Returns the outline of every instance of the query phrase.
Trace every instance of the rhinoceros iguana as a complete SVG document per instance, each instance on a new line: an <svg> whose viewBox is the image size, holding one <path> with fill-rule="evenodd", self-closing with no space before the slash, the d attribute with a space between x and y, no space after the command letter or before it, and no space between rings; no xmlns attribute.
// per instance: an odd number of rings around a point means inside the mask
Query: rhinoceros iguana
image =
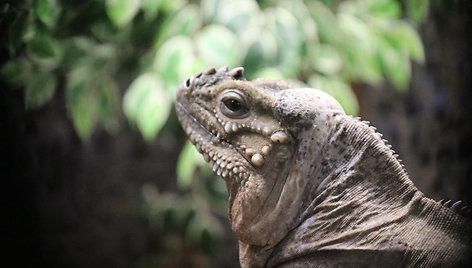
<svg viewBox="0 0 472 268"><path fill-rule="evenodd" d="M376 131L364 121L347 115L335 99L319 90L308 88L293 88L286 82L273 79L258 79L246 81L241 67L230 70L224 67L218 70L211 68L188 79L179 86L176 107L179 119L190 140L217 174L225 180L229 194L229 221L238 241L241 267L454 267L470 265L472 232L471 221L458 214L464 208L458 203L444 205L426 197L412 183L396 155Z"/></svg>

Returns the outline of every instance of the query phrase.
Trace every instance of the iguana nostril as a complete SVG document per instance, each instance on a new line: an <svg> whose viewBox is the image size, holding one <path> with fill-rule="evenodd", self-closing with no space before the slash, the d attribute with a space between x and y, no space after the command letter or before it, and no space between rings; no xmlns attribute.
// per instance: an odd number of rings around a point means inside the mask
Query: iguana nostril
<svg viewBox="0 0 472 268"><path fill-rule="evenodd" d="M190 78L187 79L185 84L187 88L190 87Z"/></svg>

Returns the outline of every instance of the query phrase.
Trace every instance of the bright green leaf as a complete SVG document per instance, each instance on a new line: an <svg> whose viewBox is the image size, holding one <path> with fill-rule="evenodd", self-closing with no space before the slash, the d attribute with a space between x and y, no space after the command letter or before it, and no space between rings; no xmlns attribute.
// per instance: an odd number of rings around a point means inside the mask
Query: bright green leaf
<svg viewBox="0 0 472 268"><path fill-rule="evenodd" d="M195 147L188 141L187 141L180 154L177 164L177 171L178 183L181 189L185 189L189 187L192 181L193 176L197 166L204 163L203 157L199 154Z"/></svg>
<svg viewBox="0 0 472 268"><path fill-rule="evenodd" d="M70 110L75 128L79 136L83 140L87 140L90 136L94 128L97 119L98 99L96 95L96 91L99 81L96 77L96 73L92 67L88 65L80 66L79 64L68 76L66 88L66 101L68 109Z"/></svg>
<svg viewBox="0 0 472 268"><path fill-rule="evenodd" d="M357 99L352 90L347 84L339 80L317 75L312 75L308 82L310 86L314 88L319 89L329 94L337 100L341 105L346 113L352 115L357 115L358 113L359 105Z"/></svg>
<svg viewBox="0 0 472 268"><path fill-rule="evenodd" d="M75 128L81 140L87 140L90 136L94 128L96 121L96 108L97 106L95 97L88 94L83 95L79 97L81 97L75 105L71 107L71 111Z"/></svg>
<svg viewBox="0 0 472 268"><path fill-rule="evenodd" d="M398 1L394 0L366 0L368 1L364 1L364 3L367 7L368 13L374 16L379 16L387 18L397 18L401 13L400 7Z"/></svg>
<svg viewBox="0 0 472 268"><path fill-rule="evenodd" d="M396 33L396 39L402 46L406 48L410 57L418 62L423 63L424 61L424 48L418 33L408 24L405 22L398 25L400 25Z"/></svg>
<svg viewBox="0 0 472 268"><path fill-rule="evenodd" d="M171 89L173 94L180 82L192 74L195 57L193 51L193 45L190 38L183 36L176 36L166 41L158 50L154 62L154 67L163 79L167 87Z"/></svg>
<svg viewBox="0 0 472 268"><path fill-rule="evenodd" d="M314 64L314 68L318 71L325 74L336 74L341 70L343 63L337 51L334 47L326 45L322 45L316 48L316 53L313 59Z"/></svg>
<svg viewBox="0 0 472 268"><path fill-rule="evenodd" d="M333 12L326 5L319 1L305 1L312 18L316 23L317 28L319 36L321 41L330 43L334 44L338 42L342 39L343 34L338 25L338 20Z"/></svg>
<svg viewBox="0 0 472 268"><path fill-rule="evenodd" d="M144 138L149 141L155 137L166 121L170 110L171 104L169 99L165 92L164 85L160 80L155 73L145 73L138 77L130 86L125 94L123 102L124 108L124 112L130 121L136 123L137 126Z"/></svg>
<svg viewBox="0 0 472 268"><path fill-rule="evenodd" d="M237 1L222 1L218 7L218 11L215 19L217 22L222 24L237 34L242 35L248 32L248 30L258 26L260 22L261 16L259 8L255 1L247 0L239 0Z"/></svg>
<svg viewBox="0 0 472 268"><path fill-rule="evenodd" d="M168 36L183 35L190 36L199 28L201 24L199 10L196 5L185 5L177 14L173 19L166 29L170 35Z"/></svg>
<svg viewBox="0 0 472 268"><path fill-rule="evenodd" d="M381 83L383 79L382 73L382 69L378 61L376 51L368 51L361 48L363 47L357 47L353 46L348 50L344 51L345 53L345 61L344 61L348 74L347 76L352 80L364 81L372 84L377 85Z"/></svg>
<svg viewBox="0 0 472 268"><path fill-rule="evenodd" d="M318 37L318 31L316 23L311 17L310 12L307 5L302 1L284 1L280 3L285 9L291 13L298 23L298 28L302 31L301 41L305 43L309 46L315 45L319 42Z"/></svg>
<svg viewBox="0 0 472 268"><path fill-rule="evenodd" d="M156 15L164 0L141 0L141 8L145 13L147 18L152 18Z"/></svg>
<svg viewBox="0 0 472 268"><path fill-rule="evenodd" d="M32 76L27 85L25 95L25 103L27 108L37 108L42 106L52 98L56 88L56 78L52 73L48 73L36 72Z"/></svg>
<svg viewBox="0 0 472 268"><path fill-rule="evenodd" d="M270 78L283 80L284 78L283 74L278 70L274 68L263 68L256 72L252 77L255 78Z"/></svg>
<svg viewBox="0 0 472 268"><path fill-rule="evenodd" d="M57 0L37 0L35 8L36 14L40 21L42 21L47 27L51 28L55 26L60 14L61 10L60 5Z"/></svg>
<svg viewBox="0 0 472 268"><path fill-rule="evenodd" d="M190 36L198 30L201 26L201 22L199 10L197 6L193 5L187 5L181 9L172 17L166 20L162 27L162 31L159 32L156 44L159 45L170 38L180 35L186 36Z"/></svg>
<svg viewBox="0 0 472 268"><path fill-rule="evenodd" d="M347 68L349 79L365 81L376 85L382 81L382 73L376 55L378 49L377 36L371 31L366 23L360 19L350 14L342 13L339 16L339 25L345 35L343 39L343 43L340 50L337 51L344 54L345 65Z"/></svg>
<svg viewBox="0 0 472 268"><path fill-rule="evenodd" d="M79 65L70 72L67 80L66 91L66 102L69 107L73 107L76 103L80 102L81 96L87 94L86 91L93 90L96 86L95 82L97 81L95 78L95 73L91 66L87 65Z"/></svg>
<svg viewBox="0 0 472 268"><path fill-rule="evenodd" d="M264 10L264 14L267 22L267 28L273 32L278 44L278 54L277 67L285 77L295 77L301 68L301 63L302 49L301 49L303 34L301 25L299 25L297 19L288 10L281 8L272 8Z"/></svg>
<svg viewBox="0 0 472 268"><path fill-rule="evenodd" d="M380 51L379 49L379 57L382 67L382 68L392 83L397 89L402 90L406 89L408 85L410 79L411 73L411 68L409 59L407 54L402 51L395 50L394 48L390 46L385 42Z"/></svg>
<svg viewBox="0 0 472 268"><path fill-rule="evenodd" d="M352 45L358 46L362 46L366 50L370 51L375 49L375 43L372 37L372 35L368 25L360 19L350 14L342 13L339 16L339 26L343 31L345 35L350 39L346 40Z"/></svg>
<svg viewBox="0 0 472 268"><path fill-rule="evenodd" d="M264 10L264 14L268 25L267 26L275 35L278 39L283 45L283 50L293 48L297 49L301 43L302 34L300 26L296 18L290 12L285 9L281 8L272 8Z"/></svg>
<svg viewBox="0 0 472 268"><path fill-rule="evenodd" d="M421 0L409 0L405 2L407 7L407 12L414 21L418 24L423 21L426 17L428 13L429 5L429 1Z"/></svg>
<svg viewBox="0 0 472 268"><path fill-rule="evenodd" d="M196 39L198 51L200 56L208 66L215 66L217 67L226 65L231 66L236 66L240 65L241 59L241 52L238 45L239 43L235 35L225 27L217 25L211 25L204 28L199 34Z"/></svg>
<svg viewBox="0 0 472 268"><path fill-rule="evenodd" d="M206 22L213 22L214 18L217 16L220 4L224 1L222 0L201 0L201 4L200 5L203 17L204 18Z"/></svg>
<svg viewBox="0 0 472 268"><path fill-rule="evenodd" d="M275 65L277 59L277 55L278 51L277 42L274 36L270 31L263 29L255 29L248 37L251 41L246 52L243 62L243 66L245 67L245 72L248 77L256 78L253 75L261 69L266 67Z"/></svg>
<svg viewBox="0 0 472 268"><path fill-rule="evenodd" d="M138 11L140 6L140 0L106 0L106 11L111 21L118 27L122 27L126 25L134 18Z"/></svg>

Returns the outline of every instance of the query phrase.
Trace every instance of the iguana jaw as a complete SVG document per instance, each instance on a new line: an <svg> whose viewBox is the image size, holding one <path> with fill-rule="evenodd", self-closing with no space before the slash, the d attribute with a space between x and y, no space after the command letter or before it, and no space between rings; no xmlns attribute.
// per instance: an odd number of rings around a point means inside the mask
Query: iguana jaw
<svg viewBox="0 0 472 268"><path fill-rule="evenodd" d="M247 168L251 168L251 165L246 157L226 139L219 137L219 135L209 130L178 101L176 108L179 118L191 142L204 157L205 161L209 163L213 170L217 175L221 176L226 180L231 179L238 183L244 178L242 170Z"/></svg>
<svg viewBox="0 0 472 268"><path fill-rule="evenodd" d="M276 204L286 178L293 151L293 140L291 136L273 115L274 100L270 91L262 90L245 81L235 80L228 80L212 84L213 78L198 74L184 83L178 89L176 110L180 121L191 141L218 175L222 176L226 182L229 195L229 216L232 227L239 240L251 245L264 246L273 246L281 239L280 232L270 231L262 219L274 217L272 207ZM251 113L246 117L233 119L225 116L220 106L223 97L234 91L245 96L252 101L248 105ZM224 76L218 70L215 75Z"/></svg>

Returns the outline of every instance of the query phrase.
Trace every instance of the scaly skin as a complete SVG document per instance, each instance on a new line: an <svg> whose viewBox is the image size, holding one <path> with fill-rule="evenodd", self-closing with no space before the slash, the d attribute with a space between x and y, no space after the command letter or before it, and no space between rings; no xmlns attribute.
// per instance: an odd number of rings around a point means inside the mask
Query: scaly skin
<svg viewBox="0 0 472 268"><path fill-rule="evenodd" d="M394 153L375 130L366 123L345 114L338 102L328 95L316 89L295 89L283 81L268 79L244 80L242 67L231 70L210 68L207 72L196 74L180 85L177 95L177 113L184 129L192 142L217 173L225 180L229 194L229 218L231 226L240 243L240 261L242 267L377 267L381 265L388 267L455 267L470 264L472 233L471 222L448 208L424 196L412 183Z"/></svg>

